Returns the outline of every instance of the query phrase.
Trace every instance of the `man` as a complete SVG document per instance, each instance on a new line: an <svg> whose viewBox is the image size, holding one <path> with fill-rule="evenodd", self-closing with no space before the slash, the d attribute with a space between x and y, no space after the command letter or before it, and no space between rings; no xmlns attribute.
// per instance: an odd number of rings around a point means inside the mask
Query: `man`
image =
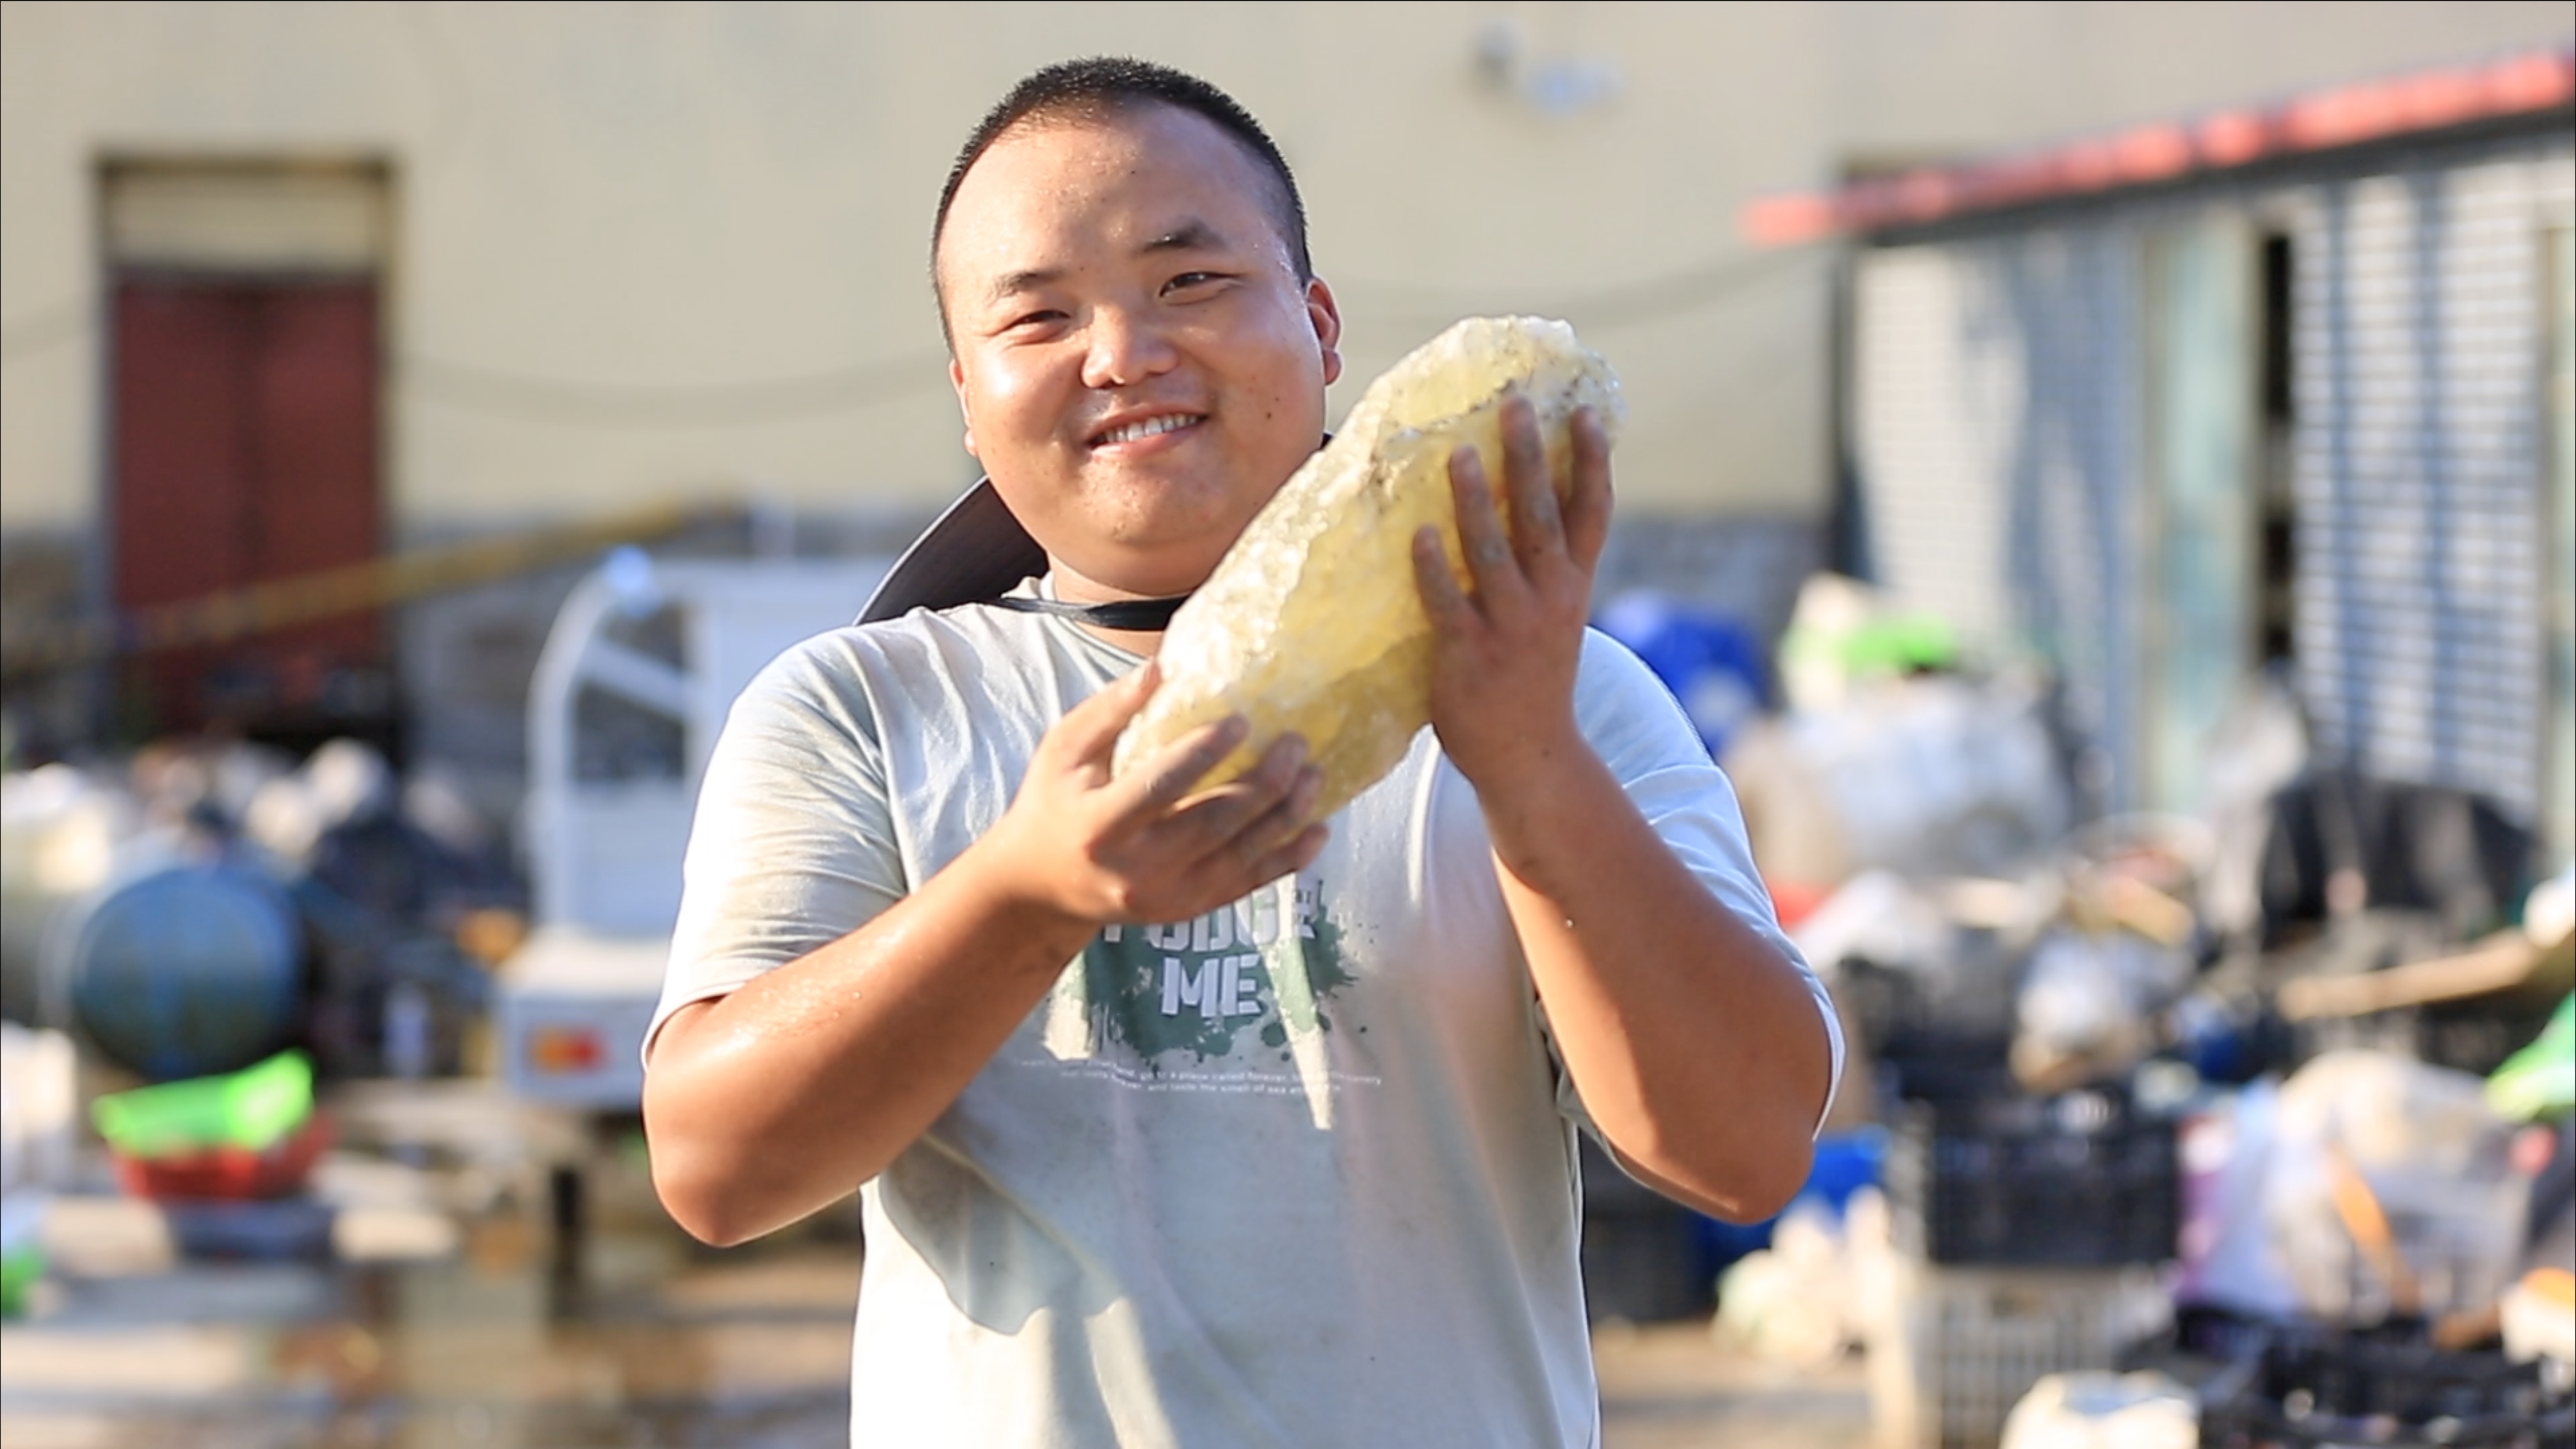
<svg viewBox="0 0 2576 1449"><path fill-rule="evenodd" d="M1038 72L988 115L953 169L932 247L967 444L989 477L914 547L863 625L811 640L770 668L739 703L705 779L667 997L649 1044L645 1109L659 1191L681 1224L712 1243L756 1237L863 1187L868 1248L854 1363L854 1438L892 1445L1589 1444L1598 1418L1578 1272L1574 1124L1586 1121L1639 1177L1719 1215L1758 1220L1800 1186L1840 1050L1820 993L1771 918L1725 781L1642 665L1584 627L1591 571L1609 521L1608 448L1596 420L1578 419L1575 494L1559 514L1527 407L1510 416L1505 457L1452 465L1474 587L1457 589L1424 538L1416 572L1438 635L1432 730L1388 779L1326 823L1309 819L1318 777L1290 737L1237 784L1193 790L1244 725L1210 726L1113 780L1110 745L1152 691L1158 626L1319 441L1341 318L1309 264L1294 180L1257 123L1203 81L1131 61L1083 61ZM1524 522L1504 537L1494 487Z"/></svg>

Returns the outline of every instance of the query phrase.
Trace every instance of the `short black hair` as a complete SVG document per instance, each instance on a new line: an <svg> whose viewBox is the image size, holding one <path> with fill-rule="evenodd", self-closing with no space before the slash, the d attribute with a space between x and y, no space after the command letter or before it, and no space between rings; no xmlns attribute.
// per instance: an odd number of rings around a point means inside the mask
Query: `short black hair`
<svg viewBox="0 0 2576 1449"><path fill-rule="evenodd" d="M948 320L937 274L938 249L955 194L973 165L1008 131L1026 121L1056 117L1101 118L1147 104L1166 105L1204 117L1246 148L1266 169L1275 183L1272 210L1300 282L1313 279L1304 209L1292 171L1276 144L1254 117L1229 95L1207 81L1166 66L1129 57L1103 56L1059 62L1036 71L1017 83L977 124L953 162L940 195L931 240L932 283L945 334Z"/></svg>

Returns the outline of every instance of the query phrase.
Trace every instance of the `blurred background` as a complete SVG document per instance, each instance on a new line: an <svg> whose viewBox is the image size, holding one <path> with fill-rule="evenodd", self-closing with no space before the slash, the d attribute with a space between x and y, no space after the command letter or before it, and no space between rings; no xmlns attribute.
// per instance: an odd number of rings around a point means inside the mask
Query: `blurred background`
<svg viewBox="0 0 2576 1449"><path fill-rule="evenodd" d="M1054 59L1127 52L1205 74L1264 120L1296 169L1348 330L1333 405L1461 315L1563 316L1619 369L1631 408L1595 619L1662 674L1735 778L1774 899L1833 988L1856 1047L1810 1194L1776 1225L1703 1221L1593 1164L1585 1241L1611 1444L2078 1444L2116 1418L2179 1443L2328 1444L2348 1420L2514 1445L2568 1432L2569 922L2576 801L2576 31L2562 3L96 4L0 3L0 1041L7 1042L0 1437L20 1445L837 1443L859 1253L854 1212L730 1255L690 1248L643 1186L634 1047L656 991L696 772L730 695L780 646L848 619L892 554L970 480L926 275L927 221L955 145L1012 80ZM2349 1403L2324 1383L2402 1386Z"/></svg>

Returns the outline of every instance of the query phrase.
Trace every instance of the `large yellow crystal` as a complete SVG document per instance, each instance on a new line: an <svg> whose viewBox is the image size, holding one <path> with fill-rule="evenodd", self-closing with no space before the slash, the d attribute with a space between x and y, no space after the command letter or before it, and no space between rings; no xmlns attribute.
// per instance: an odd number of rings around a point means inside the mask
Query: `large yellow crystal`
<svg viewBox="0 0 2576 1449"><path fill-rule="evenodd" d="M1302 734L1324 775L1317 815L1329 815L1396 765L1428 718L1430 626L1417 591L1410 542L1422 524L1438 527L1455 577L1467 585L1447 467L1461 445L1478 448L1506 513L1498 411L1513 391L1533 402L1559 498L1571 489L1570 414L1587 405L1613 430L1625 413L1614 373L1564 322L1516 316L1463 320L1404 358L1371 384L1329 443L1291 477L1172 620L1159 655L1164 682L1116 743L1112 770L1121 772L1201 724L1241 712L1252 726L1247 742L1203 778L1210 787L1238 777L1284 731Z"/></svg>

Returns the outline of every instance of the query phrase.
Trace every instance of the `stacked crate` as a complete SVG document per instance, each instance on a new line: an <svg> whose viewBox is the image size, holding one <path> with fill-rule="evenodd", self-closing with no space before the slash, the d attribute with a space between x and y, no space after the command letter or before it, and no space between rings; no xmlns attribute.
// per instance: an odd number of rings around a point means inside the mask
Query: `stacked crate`
<svg viewBox="0 0 2576 1449"><path fill-rule="evenodd" d="M2538 1361L2513 1362L2497 1351L2447 1351L2404 1331L2350 1331L2319 1325L2272 1325L2254 1348L2205 1386L2200 1439L2205 1449L2337 1449L2348 1444L2397 1449L2544 1449L2576 1442L2576 1401L2561 1378Z"/></svg>
<svg viewBox="0 0 2576 1449"><path fill-rule="evenodd" d="M2105 1089L2031 1098L1997 1082L1932 1101L1907 1102L1899 1114L1887 1166L1891 1248L1867 1278L1871 1395L1882 1449L1993 1449L2011 1409L2038 1379L2053 1373L2112 1367L2122 1349L2162 1329L2172 1313L2158 1266L2174 1256L2179 1217L2179 1180L2174 1123L2140 1113L2125 1092Z"/></svg>

